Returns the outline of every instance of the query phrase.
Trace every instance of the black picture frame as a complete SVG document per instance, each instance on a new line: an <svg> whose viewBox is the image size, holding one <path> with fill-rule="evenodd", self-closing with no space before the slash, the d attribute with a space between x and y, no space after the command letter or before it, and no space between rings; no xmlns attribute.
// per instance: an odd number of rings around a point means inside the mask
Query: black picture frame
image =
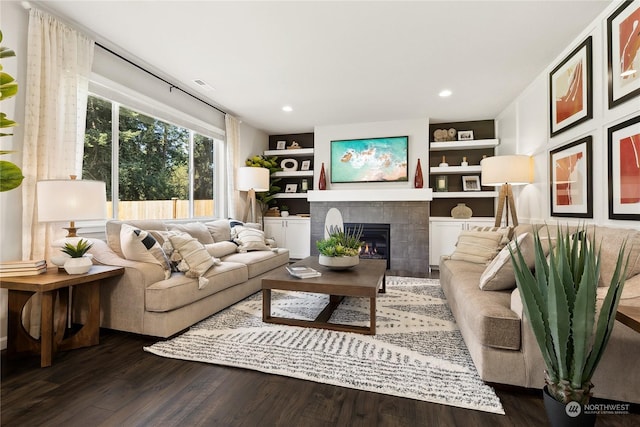
<svg viewBox="0 0 640 427"><path fill-rule="evenodd" d="M593 218L593 167L592 150L593 140L592 136L587 136L549 151L550 214L555 217ZM577 182L573 187L570 185Z"/></svg>
<svg viewBox="0 0 640 427"><path fill-rule="evenodd" d="M557 66L549 73L550 136L553 137L586 121L590 120L593 116L593 88L592 55L592 37L590 36L577 47ZM579 106L580 110L570 112Z"/></svg>
<svg viewBox="0 0 640 427"><path fill-rule="evenodd" d="M611 109L640 95L640 69L634 74L623 76L622 53L630 57L635 55L640 57L640 47L634 52L627 51L628 47L633 46L634 41L640 40L640 32L637 26L637 17L640 13L640 3L627 0L607 18L607 56L608 78L608 108ZM624 47L619 46L621 38L626 42Z"/></svg>
<svg viewBox="0 0 640 427"><path fill-rule="evenodd" d="M607 132L608 138L608 197L609 219L622 220L640 221L640 115L608 128ZM623 152L624 146L630 148L628 153ZM624 188L627 194L622 193ZM623 160L626 164L622 167Z"/></svg>

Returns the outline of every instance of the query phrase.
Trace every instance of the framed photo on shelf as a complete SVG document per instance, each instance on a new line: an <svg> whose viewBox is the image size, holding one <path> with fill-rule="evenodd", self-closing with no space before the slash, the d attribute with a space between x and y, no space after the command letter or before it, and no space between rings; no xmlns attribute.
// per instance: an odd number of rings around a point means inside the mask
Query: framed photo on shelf
<svg viewBox="0 0 640 427"><path fill-rule="evenodd" d="M282 150L286 149L286 141L282 140L281 141L277 141L276 149L278 150Z"/></svg>
<svg viewBox="0 0 640 427"><path fill-rule="evenodd" d="M592 136L588 136L550 151L549 158L549 171L551 216L583 218L593 218L592 183L593 179Z"/></svg>
<svg viewBox="0 0 640 427"><path fill-rule="evenodd" d="M551 138L593 117L592 37L590 36L567 56L549 75L550 130Z"/></svg>
<svg viewBox="0 0 640 427"><path fill-rule="evenodd" d="M640 95L640 32L637 25L640 20L640 2L625 1L612 15L607 18L607 48L608 70L608 105L609 109Z"/></svg>
<svg viewBox="0 0 640 427"><path fill-rule="evenodd" d="M294 183L295 184L286 184L285 191L285 193L296 193L297 191L297 187L298 185Z"/></svg>
<svg viewBox="0 0 640 427"><path fill-rule="evenodd" d="M640 221L640 115L608 128L608 183L609 217L611 219Z"/></svg>
<svg viewBox="0 0 640 427"><path fill-rule="evenodd" d="M302 171L306 171L310 170L310 160L305 160L303 161L302 161L300 170Z"/></svg>
<svg viewBox="0 0 640 427"><path fill-rule="evenodd" d="M480 191L481 189L480 181L480 177L476 176L462 176L463 191Z"/></svg>
<svg viewBox="0 0 640 427"><path fill-rule="evenodd" d="M469 141L474 139L474 135L472 130L469 130L465 131L458 131L457 136L459 141Z"/></svg>

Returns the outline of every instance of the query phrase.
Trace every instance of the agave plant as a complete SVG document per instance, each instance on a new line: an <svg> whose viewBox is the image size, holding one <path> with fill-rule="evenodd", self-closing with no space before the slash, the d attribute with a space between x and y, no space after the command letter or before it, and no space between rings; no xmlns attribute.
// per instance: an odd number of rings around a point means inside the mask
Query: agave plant
<svg viewBox="0 0 640 427"><path fill-rule="evenodd" d="M334 225L327 228L329 237L325 239L317 241L316 245L321 255L332 257L347 256L358 256L362 245L361 238L363 229L361 225L350 230L345 231L339 227Z"/></svg>
<svg viewBox="0 0 640 427"><path fill-rule="evenodd" d="M551 251L547 262L538 233L534 232L535 250L535 273L531 273L518 245L511 253L517 284L522 300L524 311L530 322L546 366L545 379L548 393L556 400L565 404L574 401L584 405L589 401L593 385L591 379L606 347L614 325L617 308L625 280L629 256L624 257L625 244L620 248L611 282L596 320L596 291L600 274L600 250L596 248L595 237L588 238L585 227L580 227L575 234L558 226L556 249Z"/></svg>
<svg viewBox="0 0 640 427"><path fill-rule="evenodd" d="M79 258L83 257L86 253L92 246L93 244L88 241L84 239L80 239L75 245L71 243L67 242L60 251L68 255L72 258Z"/></svg>

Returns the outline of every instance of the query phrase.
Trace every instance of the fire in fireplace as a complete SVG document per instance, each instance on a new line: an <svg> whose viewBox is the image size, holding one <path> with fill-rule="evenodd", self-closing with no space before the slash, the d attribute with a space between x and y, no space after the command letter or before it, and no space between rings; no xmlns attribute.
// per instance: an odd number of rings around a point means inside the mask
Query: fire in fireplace
<svg viewBox="0 0 640 427"><path fill-rule="evenodd" d="M360 253L360 258L377 259L385 259L387 262L387 269L390 269L390 224L374 223L344 223L345 230L352 230L357 227L362 226L363 233L361 239L363 243Z"/></svg>

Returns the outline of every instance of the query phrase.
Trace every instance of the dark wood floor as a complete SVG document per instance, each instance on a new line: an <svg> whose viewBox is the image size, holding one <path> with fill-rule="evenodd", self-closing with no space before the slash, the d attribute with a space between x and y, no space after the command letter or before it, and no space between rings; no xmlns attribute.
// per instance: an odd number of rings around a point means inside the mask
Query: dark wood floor
<svg viewBox="0 0 640 427"><path fill-rule="evenodd" d="M493 426L545 426L546 418L539 391L499 388L497 392L505 408L506 416L354 390L240 369L163 358L144 352L142 348L157 341L153 338L102 329L100 346L58 353L52 367L40 369L38 357L9 360L2 353L1 396L0 422L4 426L190 426L195 425L218 426ZM597 426L640 426L640 415L631 415L599 416Z"/></svg>

